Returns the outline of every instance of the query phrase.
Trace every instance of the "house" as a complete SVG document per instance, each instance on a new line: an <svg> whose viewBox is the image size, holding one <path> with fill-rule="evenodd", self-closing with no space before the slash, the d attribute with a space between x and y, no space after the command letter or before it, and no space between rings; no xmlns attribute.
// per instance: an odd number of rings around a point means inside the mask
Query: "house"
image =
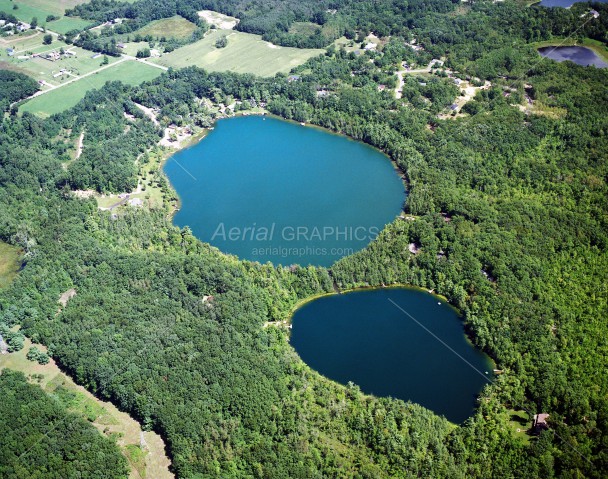
<svg viewBox="0 0 608 479"><path fill-rule="evenodd" d="M454 78L453 81L457 86L460 86L463 82L462 80L458 78Z"/></svg>
<svg viewBox="0 0 608 479"><path fill-rule="evenodd" d="M456 104L452 104L450 107L450 108L452 111L456 111L458 109L458 105Z"/></svg>
<svg viewBox="0 0 608 479"><path fill-rule="evenodd" d="M377 90L381 92L385 90L386 89L386 85L380 84L379 86L378 84Z"/></svg>
<svg viewBox="0 0 608 479"><path fill-rule="evenodd" d="M118 48L123 49L125 48L125 44L123 43L118 43L117 46Z"/></svg>
<svg viewBox="0 0 608 479"><path fill-rule="evenodd" d="M365 45L364 50L367 51L375 51L377 47L377 45L373 43L369 43Z"/></svg>
<svg viewBox="0 0 608 479"><path fill-rule="evenodd" d="M543 430L548 430L549 428L547 421L550 415L546 413L541 413L533 416L533 430L535 433L539 433Z"/></svg>
<svg viewBox="0 0 608 479"><path fill-rule="evenodd" d="M72 51L67 50L66 52L65 50L64 56L76 56L76 53Z"/></svg>
<svg viewBox="0 0 608 479"><path fill-rule="evenodd" d="M47 52L46 56L42 57L50 61L56 61L60 59L60 55L59 52L53 51L48 53Z"/></svg>
<svg viewBox="0 0 608 479"><path fill-rule="evenodd" d="M298 75L289 75L287 79L290 83L294 81L298 81L300 80L300 76Z"/></svg>
<svg viewBox="0 0 608 479"><path fill-rule="evenodd" d="M592 18L596 18L595 19L599 18L600 14L596 10L592 10L588 13L594 17Z"/></svg>
<svg viewBox="0 0 608 479"><path fill-rule="evenodd" d="M5 25L6 24L6 20L0 19L0 27Z"/></svg>
<svg viewBox="0 0 608 479"><path fill-rule="evenodd" d="M434 59L430 62L429 67L431 68L436 67L434 66L440 67L444 65L444 61L438 59Z"/></svg>
<svg viewBox="0 0 608 479"><path fill-rule="evenodd" d="M10 48L7 48L6 51L9 57L10 56L14 56L15 52L14 49Z"/></svg>
<svg viewBox="0 0 608 479"><path fill-rule="evenodd" d="M96 59L100 57L101 57L101 53L97 53L93 55L92 56L91 58L93 59Z"/></svg>

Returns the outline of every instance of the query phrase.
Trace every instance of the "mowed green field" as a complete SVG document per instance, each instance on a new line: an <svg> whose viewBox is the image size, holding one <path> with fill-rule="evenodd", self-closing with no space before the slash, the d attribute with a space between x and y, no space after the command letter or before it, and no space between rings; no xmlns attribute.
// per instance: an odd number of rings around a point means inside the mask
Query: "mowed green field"
<svg viewBox="0 0 608 479"><path fill-rule="evenodd" d="M13 280L17 274L21 266L21 262L19 259L22 253L20 249L6 243L0 241L0 288L3 288L9 285Z"/></svg>
<svg viewBox="0 0 608 479"><path fill-rule="evenodd" d="M287 73L293 68L303 63L310 58L324 53L323 49L302 49L276 46L262 40L261 36L228 30L214 30L203 39L197 42L180 48L151 61L168 67L181 68L194 65L212 71L229 71L241 73L251 73L261 76L272 76L279 72ZM219 49L215 47L215 41L221 36L228 36L228 45L224 48Z"/></svg>
<svg viewBox="0 0 608 479"><path fill-rule="evenodd" d="M161 74L163 70L132 60L126 60L90 76L82 78L68 85L56 89L32 99L21 106L19 111L32 113L43 118L70 108L76 105L85 95L87 91L100 88L108 81L121 81L128 84L135 85L155 78Z"/></svg>
<svg viewBox="0 0 608 479"><path fill-rule="evenodd" d="M66 45L60 42L54 42L51 46L38 45L34 45L27 48L26 52L39 53L48 52L53 50L57 51L62 47L74 53L74 56L64 57L56 61L51 61L38 57L36 58L18 59L19 53L15 56L9 57L5 50L0 51L0 60L5 66L8 64L10 69L26 74L36 80L42 80L49 85L56 86L70 81L81 75L84 75L100 68L102 60L102 58L92 58L95 53L76 47ZM110 64L118 61L117 57L108 57ZM61 70L65 70L65 74L59 74Z"/></svg>
<svg viewBox="0 0 608 479"><path fill-rule="evenodd" d="M74 7L76 5L85 3L89 0L28 0L20 1L0 0L0 10L13 15L21 20L29 23L33 17L37 18L40 26L45 25L51 30L62 34L74 29L82 29L90 25L92 22L78 18L62 17L65 9ZM60 19L47 24L46 19L48 15L60 16ZM18 9L13 10L14 5L18 5Z"/></svg>
<svg viewBox="0 0 608 479"><path fill-rule="evenodd" d="M150 35L155 38L159 38L163 37L170 38L182 39L190 37L196 29L196 25L193 23L180 16L176 16L151 22L132 34L140 33L143 36Z"/></svg>

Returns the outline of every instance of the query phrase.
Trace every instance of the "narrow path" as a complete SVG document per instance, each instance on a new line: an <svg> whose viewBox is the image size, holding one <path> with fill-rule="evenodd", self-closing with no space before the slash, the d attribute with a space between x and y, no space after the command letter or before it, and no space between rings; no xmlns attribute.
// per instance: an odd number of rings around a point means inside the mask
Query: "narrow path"
<svg viewBox="0 0 608 479"><path fill-rule="evenodd" d="M74 158L78 159L81 155L83 150L83 146L84 134L85 136L84 129L79 138L78 143L76 154L76 157Z"/></svg>
<svg viewBox="0 0 608 479"><path fill-rule="evenodd" d="M141 63L143 63L150 66L158 68L164 71L168 71L169 69L170 68L164 66L152 63L145 59L139 58L129 55L125 54L121 54L122 57L131 60L137 61Z"/></svg>

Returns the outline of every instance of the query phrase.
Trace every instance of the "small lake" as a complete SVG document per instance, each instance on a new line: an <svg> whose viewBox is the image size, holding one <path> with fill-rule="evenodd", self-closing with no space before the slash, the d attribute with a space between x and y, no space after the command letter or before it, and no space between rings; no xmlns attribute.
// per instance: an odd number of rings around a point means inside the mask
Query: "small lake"
<svg viewBox="0 0 608 479"><path fill-rule="evenodd" d="M363 392L380 396L389 396L418 403L456 423L462 422L472 414L475 406L475 397L492 378L492 364L488 356L473 347L466 337L462 322L455 309L435 296L419 290L406 288L388 288L375 290L362 290L339 295L326 296L308 303L296 311L292 319L291 343L304 362L323 375L343 384L353 381ZM407 312L400 311L391 300Z"/></svg>
<svg viewBox="0 0 608 479"><path fill-rule="evenodd" d="M571 6L575 3L578 3L571 0L541 0L540 2L534 5L539 5L545 7L560 7L567 8ZM599 3L607 3L608 0L593 0Z"/></svg>
<svg viewBox="0 0 608 479"><path fill-rule="evenodd" d="M197 144L176 154L167 161L164 169L181 199L181 208L174 218L174 223L181 227L189 226L198 238L243 259L286 265L295 264L329 266L339 259L365 247L385 225L393 221L400 211L405 200L403 183L388 158L377 150L359 142L312 127L261 116L248 116L217 121L213 131Z"/></svg>
<svg viewBox="0 0 608 479"><path fill-rule="evenodd" d="M550 46L537 49L539 54L544 57L560 62L567 61L571 61L582 66L589 66L593 65L599 68L604 68L608 67L608 63L604 61L592 50L586 47L572 46L568 46L556 47Z"/></svg>

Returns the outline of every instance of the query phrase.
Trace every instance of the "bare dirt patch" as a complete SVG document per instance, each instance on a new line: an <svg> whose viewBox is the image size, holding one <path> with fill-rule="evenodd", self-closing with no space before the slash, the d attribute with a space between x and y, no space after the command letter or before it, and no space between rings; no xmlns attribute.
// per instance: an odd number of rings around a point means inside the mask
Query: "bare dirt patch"
<svg viewBox="0 0 608 479"><path fill-rule="evenodd" d="M240 20L237 18L222 14L214 11L208 10L204 10L198 12L199 17L203 18L209 25L214 25L218 28L227 30L234 29Z"/></svg>

